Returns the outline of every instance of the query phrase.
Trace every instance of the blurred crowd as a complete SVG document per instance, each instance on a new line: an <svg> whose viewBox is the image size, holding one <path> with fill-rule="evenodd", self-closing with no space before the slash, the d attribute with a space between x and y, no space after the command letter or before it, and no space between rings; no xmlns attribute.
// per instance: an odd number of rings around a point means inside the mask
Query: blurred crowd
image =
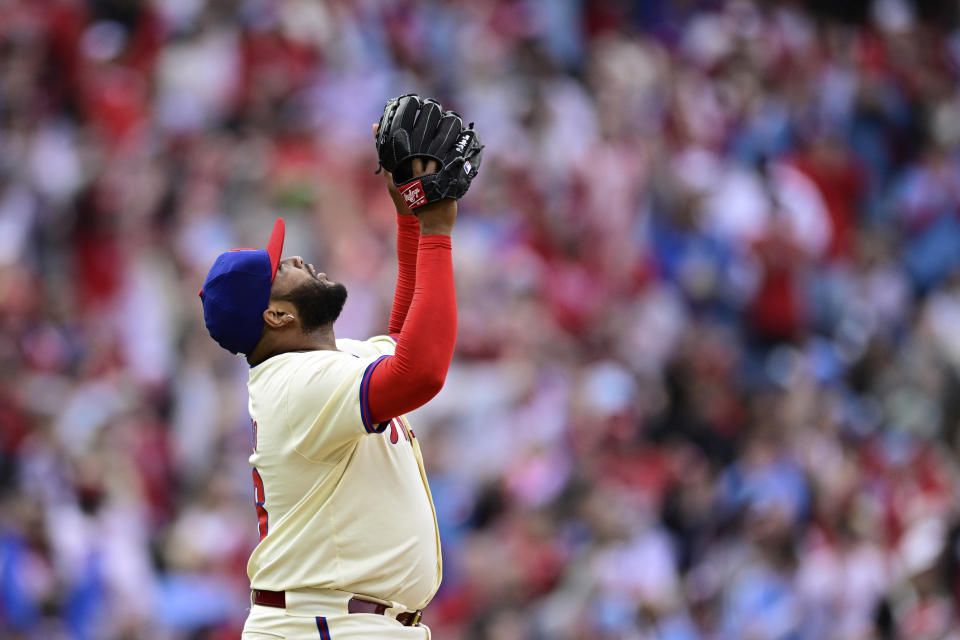
<svg viewBox="0 0 960 640"><path fill-rule="evenodd" d="M840 640L960 638L960 31L956 3L673 0L326 0L0 0L0 637L32 639L222 639L238 637L250 602L244 562L256 541L244 361L221 351L205 333L197 291L215 255L236 246L262 246L276 215L287 219L287 255L303 254L350 290L337 337L363 338L385 331L395 276L393 211L376 164L370 128L387 97L415 90L465 114L487 143L481 174L461 205L454 241L460 317L457 353L444 392L412 418L423 443L443 540L445 579L424 620L442 640Z"/></svg>

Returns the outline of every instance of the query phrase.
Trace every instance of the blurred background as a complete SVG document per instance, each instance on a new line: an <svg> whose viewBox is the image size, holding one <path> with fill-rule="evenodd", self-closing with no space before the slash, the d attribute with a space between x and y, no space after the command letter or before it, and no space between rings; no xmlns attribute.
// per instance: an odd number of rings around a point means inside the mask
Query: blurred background
<svg viewBox="0 0 960 640"><path fill-rule="evenodd" d="M454 240L460 314L459 345L445 390L413 419L424 446L443 539L445 582L424 617L438 639L795 640L960 639L960 464L960 2L700 0L355 0L0 0L0 637L21 639L237 639L249 604L245 562L257 539L250 469L245 362L219 349L205 333L197 291L216 254L236 246L263 246L276 215L287 218L287 255L301 254L350 288L336 335L361 339L385 331L395 276L393 210L376 166L371 130L387 97L417 90L475 120L487 146L480 176L463 202Z"/></svg>

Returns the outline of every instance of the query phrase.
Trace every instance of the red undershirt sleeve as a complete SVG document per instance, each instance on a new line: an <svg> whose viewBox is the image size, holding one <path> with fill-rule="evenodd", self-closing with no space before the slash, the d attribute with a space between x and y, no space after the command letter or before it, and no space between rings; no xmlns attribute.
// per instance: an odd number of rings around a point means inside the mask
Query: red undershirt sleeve
<svg viewBox="0 0 960 640"><path fill-rule="evenodd" d="M419 238L416 265L416 283L408 312L398 337L394 355L381 358L368 373L369 384L366 396L369 423L378 424L422 406L439 392L443 385L454 351L457 317L450 237L442 235L426 235Z"/></svg>
<svg viewBox="0 0 960 640"><path fill-rule="evenodd" d="M420 235L418 218L414 215L405 215L397 214L397 247L398 269L397 279L388 328L388 334L396 339L400 334L414 294L416 279L418 246Z"/></svg>

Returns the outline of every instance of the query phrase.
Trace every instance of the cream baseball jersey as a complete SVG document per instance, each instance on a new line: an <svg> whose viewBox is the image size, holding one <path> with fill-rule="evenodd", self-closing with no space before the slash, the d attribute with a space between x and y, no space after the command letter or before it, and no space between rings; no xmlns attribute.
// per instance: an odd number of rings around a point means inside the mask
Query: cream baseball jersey
<svg viewBox="0 0 960 640"><path fill-rule="evenodd" d="M441 581L440 545L434 509L417 440L403 416L377 426L370 423L365 402L371 366L380 358L394 353L395 341L383 335L365 341L337 340L338 351L325 350L281 353L250 369L249 411L254 424L253 452L249 459L253 470L260 541L247 562L251 588L278 591L309 587L335 589L395 602L411 610L422 609L434 595Z"/></svg>

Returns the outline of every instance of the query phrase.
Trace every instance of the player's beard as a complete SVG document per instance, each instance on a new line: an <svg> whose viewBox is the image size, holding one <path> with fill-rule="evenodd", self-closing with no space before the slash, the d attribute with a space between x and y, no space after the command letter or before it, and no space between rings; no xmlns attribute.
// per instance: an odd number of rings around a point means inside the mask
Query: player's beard
<svg viewBox="0 0 960 640"><path fill-rule="evenodd" d="M347 289L342 283L325 282L318 280L310 280L298 286L282 297L294 304L297 310L302 328L305 333L310 333L326 325L331 324L339 317L347 297Z"/></svg>

